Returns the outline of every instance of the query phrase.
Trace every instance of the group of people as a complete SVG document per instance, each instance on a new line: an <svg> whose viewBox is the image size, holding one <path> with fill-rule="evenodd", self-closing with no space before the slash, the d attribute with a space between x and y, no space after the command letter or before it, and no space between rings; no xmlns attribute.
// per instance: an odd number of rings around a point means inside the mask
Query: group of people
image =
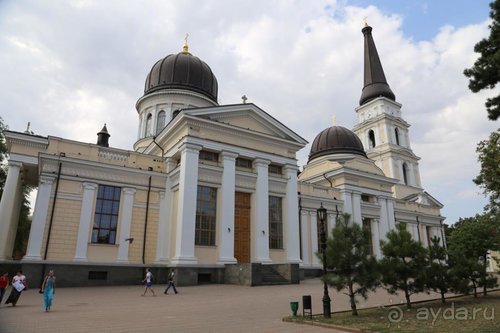
<svg viewBox="0 0 500 333"><path fill-rule="evenodd" d="M28 289L28 286L26 277L20 269L13 277L11 283L11 291L5 303L6 304L10 304L15 307L23 291ZM43 294L45 311L49 311L52 304L53 296L55 292L55 280L54 271L50 270L48 274L44 278L39 292ZM4 295L9 284L9 277L8 273L4 273L0 278L0 305Z"/></svg>
<svg viewBox="0 0 500 333"><path fill-rule="evenodd" d="M13 277L11 282L8 273L5 273L0 276L0 305L10 282L11 287L11 291L5 303L6 304L10 304L15 307L23 291L27 290L28 286L26 277L20 269ZM53 270L50 270L48 274L44 278L39 293L43 294L44 304L45 311L50 311L52 305L53 297L55 293L55 286L56 278ZM147 267L145 277L142 281L145 286L144 292L140 295L144 297L149 289L154 297L156 295L153 289L153 275ZM164 294L167 294L171 287L176 295L178 292L174 281L175 279L175 272L172 268L168 276L168 282Z"/></svg>
<svg viewBox="0 0 500 333"><path fill-rule="evenodd" d="M141 294L141 296L145 296L148 290L150 290L154 297L156 295L152 287L153 285L153 275L149 269L150 268L146 268L146 272L145 277L142 281L143 284L145 284L145 288L143 294ZM175 278L175 272L172 268L168 276L168 281L167 286L164 292L164 294L168 294L168 289L173 288L174 293L177 294L178 292L176 288L174 280Z"/></svg>

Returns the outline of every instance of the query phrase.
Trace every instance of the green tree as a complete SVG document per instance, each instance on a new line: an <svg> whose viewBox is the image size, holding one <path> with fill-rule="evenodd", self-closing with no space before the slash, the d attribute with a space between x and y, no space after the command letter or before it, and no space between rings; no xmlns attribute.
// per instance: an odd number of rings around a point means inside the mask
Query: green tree
<svg viewBox="0 0 500 333"><path fill-rule="evenodd" d="M496 251L500 250L500 228L498 223L494 221L494 216L490 214L484 214L469 218L461 219L457 222L460 225L452 231L448 240L448 251L450 259L450 264L452 273L456 281L454 289L461 292L466 292L473 291L476 298L477 296L477 288L482 287L484 295L487 295L487 289L496 286L497 278L487 272L488 264L488 255L490 251Z"/></svg>
<svg viewBox="0 0 500 333"><path fill-rule="evenodd" d="M374 290L379 284L379 278L376 259L371 255L370 242L370 231L355 223L349 226L349 214L343 214L338 220L330 238L328 239L326 250L327 266L330 270L324 279L329 285L334 287L338 291L346 289L348 291L343 293L348 296L350 300L352 315L357 316L358 314L356 306L357 302L356 297L360 296L367 300L367 291Z"/></svg>
<svg viewBox="0 0 500 333"><path fill-rule="evenodd" d="M500 0L495 0L490 3L491 10L489 15L493 22L489 25L490 31L490 36L483 39L474 46L474 51L481 54L472 67L464 70L464 75L469 78L469 89L475 93L487 88L492 89L500 82ZM497 120L500 115L500 94L492 98L488 98L485 104L487 109L489 120Z"/></svg>
<svg viewBox="0 0 500 333"><path fill-rule="evenodd" d="M404 291L407 308L411 308L410 296L415 293L424 291L425 283L425 272L427 251L420 242L413 240L410 233L406 229L406 225L402 223L397 225L396 230L392 230L387 233L387 241L381 241L381 249L384 257L380 262L380 270L382 277L382 283L388 287L388 293L395 294L399 290Z"/></svg>
<svg viewBox="0 0 500 333"><path fill-rule="evenodd" d="M442 303L445 303L445 294L449 291L450 287L451 277L449 267L447 263L447 252L445 247L441 246L440 242L440 238L435 236L431 239L431 243L428 250L428 262L429 264L427 272L426 281L427 288L431 289L441 294L441 299Z"/></svg>
<svg viewBox="0 0 500 333"><path fill-rule="evenodd" d="M476 150L478 154L478 160L482 166L479 174L473 181L483 189L485 195L489 196L489 204L484 208L498 218L500 211L500 128L496 132L491 133L488 140L484 140L478 143Z"/></svg>

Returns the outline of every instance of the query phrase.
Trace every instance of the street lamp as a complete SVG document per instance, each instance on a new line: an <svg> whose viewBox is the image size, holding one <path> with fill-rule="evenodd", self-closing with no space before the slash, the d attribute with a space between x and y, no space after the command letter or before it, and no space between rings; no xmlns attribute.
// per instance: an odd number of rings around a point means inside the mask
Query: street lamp
<svg viewBox="0 0 500 333"><path fill-rule="evenodd" d="M327 211L323 206L321 202L321 206L317 210L317 216L320 222L320 229L321 227L320 233L321 249L323 261L323 277L326 278L326 232L325 223ZM327 284L325 279L324 282L324 293L322 301L323 301L323 318L330 318L331 308L331 304L330 306L331 301L328 293L328 289Z"/></svg>

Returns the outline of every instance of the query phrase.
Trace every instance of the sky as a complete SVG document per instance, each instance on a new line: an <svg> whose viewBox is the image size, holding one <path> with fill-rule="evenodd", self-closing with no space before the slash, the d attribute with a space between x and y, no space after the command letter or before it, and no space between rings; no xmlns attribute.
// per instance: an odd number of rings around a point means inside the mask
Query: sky
<svg viewBox="0 0 500 333"><path fill-rule="evenodd" d="M319 132L332 125L333 115L337 124L351 129L358 123L354 109L358 106L363 82L363 36L361 32L364 17L373 28L373 35L388 82L402 108L402 116L410 125L411 149L420 157L419 166L423 188L444 205L442 212L448 224L482 212L487 200L472 180L480 171L475 150L478 142L486 139L500 124L488 120L484 102L499 90L470 93L463 70L472 66L478 55L473 50L475 43L489 35L489 1L483 0L377 0L284 0L280 1L262 0L157 0L153 1L97 0L0 0L0 116L11 131L26 131L28 121L34 133L93 143L97 140L97 133L106 122L110 137L110 146L130 150L137 139L138 117L134 104L142 96L146 76L154 63L169 54L179 52L188 32L190 52L209 64L219 83L219 104L240 103L243 95L311 143ZM306 165L310 144L298 153L299 166Z"/></svg>

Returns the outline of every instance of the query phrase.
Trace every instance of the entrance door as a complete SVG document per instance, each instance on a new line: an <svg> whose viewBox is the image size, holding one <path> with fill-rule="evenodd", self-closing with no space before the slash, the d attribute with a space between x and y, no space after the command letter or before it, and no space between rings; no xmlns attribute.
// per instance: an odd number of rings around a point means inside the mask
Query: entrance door
<svg viewBox="0 0 500 333"><path fill-rule="evenodd" d="M238 262L239 263L250 263L250 193L235 192L235 222L234 245L234 255Z"/></svg>

